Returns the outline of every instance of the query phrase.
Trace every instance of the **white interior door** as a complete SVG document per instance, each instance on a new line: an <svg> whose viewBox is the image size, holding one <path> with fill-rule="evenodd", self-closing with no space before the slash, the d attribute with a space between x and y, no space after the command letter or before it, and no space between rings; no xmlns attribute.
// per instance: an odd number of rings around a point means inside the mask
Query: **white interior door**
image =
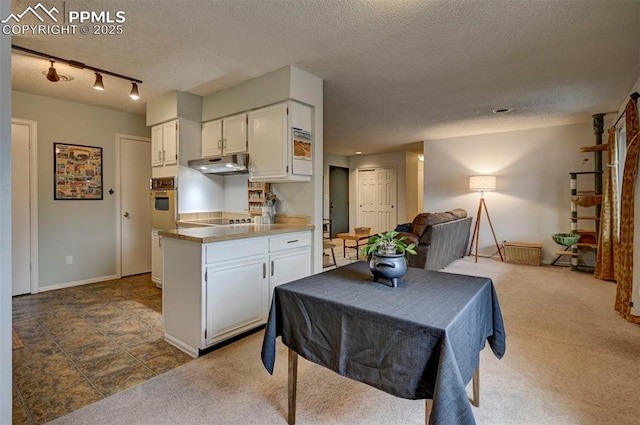
<svg viewBox="0 0 640 425"><path fill-rule="evenodd" d="M31 293L31 273L30 269L31 251L30 168L30 125L12 123L12 296Z"/></svg>
<svg viewBox="0 0 640 425"><path fill-rule="evenodd" d="M358 170L358 196L359 200L358 213L358 227L371 227L371 233L375 233L393 230L397 224L396 201L397 203L396 172L394 168L375 168L377 169Z"/></svg>
<svg viewBox="0 0 640 425"><path fill-rule="evenodd" d="M394 168L381 168L375 170L376 207L376 225L379 231L387 231L392 230L396 227L397 223L396 204L397 200L396 185L396 172Z"/></svg>
<svg viewBox="0 0 640 425"><path fill-rule="evenodd" d="M151 177L151 168L150 164L151 146L148 140L121 136L119 140L120 148L120 196L121 244L121 275L126 276L150 272L151 268L151 231L149 197L149 181Z"/></svg>
<svg viewBox="0 0 640 425"><path fill-rule="evenodd" d="M375 186L375 170L358 170L358 220L357 227L371 227L371 233L377 233L379 230L376 221L376 213L375 209L376 205L375 197L376 193Z"/></svg>

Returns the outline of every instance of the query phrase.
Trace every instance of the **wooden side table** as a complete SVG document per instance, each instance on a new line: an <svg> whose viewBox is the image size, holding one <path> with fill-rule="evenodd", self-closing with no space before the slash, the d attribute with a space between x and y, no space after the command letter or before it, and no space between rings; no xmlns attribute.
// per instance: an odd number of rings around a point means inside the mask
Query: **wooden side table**
<svg viewBox="0 0 640 425"><path fill-rule="evenodd" d="M371 235L369 233L365 234L347 233L337 233L336 237L343 240L343 257L347 258L346 257L346 248L356 248L356 259L359 259L359 253L360 241L364 240L368 240ZM346 243L347 240L353 241L357 244L355 246L347 246Z"/></svg>

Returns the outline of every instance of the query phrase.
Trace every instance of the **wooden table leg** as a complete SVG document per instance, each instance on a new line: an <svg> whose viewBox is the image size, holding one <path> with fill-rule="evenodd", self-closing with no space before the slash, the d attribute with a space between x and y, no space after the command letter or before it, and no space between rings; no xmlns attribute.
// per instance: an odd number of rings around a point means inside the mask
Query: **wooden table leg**
<svg viewBox="0 0 640 425"><path fill-rule="evenodd" d="M429 399L425 399L425 425L429 425L431 410L432 412L433 400Z"/></svg>
<svg viewBox="0 0 640 425"><path fill-rule="evenodd" d="M346 258L346 239L343 239L343 258Z"/></svg>
<svg viewBox="0 0 640 425"><path fill-rule="evenodd" d="M472 382L473 382L473 398L474 399L470 400L472 405L476 407L480 407L479 390L479 364L478 366L475 370L474 369Z"/></svg>
<svg viewBox="0 0 640 425"><path fill-rule="evenodd" d="M297 373L298 355L295 351L289 348L288 353L288 425L295 425L296 405L297 377Z"/></svg>

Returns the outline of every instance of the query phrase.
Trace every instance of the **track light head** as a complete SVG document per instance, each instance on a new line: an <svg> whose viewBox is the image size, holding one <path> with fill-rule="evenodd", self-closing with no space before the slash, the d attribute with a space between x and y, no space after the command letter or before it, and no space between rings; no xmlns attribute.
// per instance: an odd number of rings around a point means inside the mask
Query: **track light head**
<svg viewBox="0 0 640 425"><path fill-rule="evenodd" d="M134 100L138 100L139 98L138 86L136 82L132 82L132 88L130 93L130 97Z"/></svg>
<svg viewBox="0 0 640 425"><path fill-rule="evenodd" d="M56 62L52 59L50 59L51 65L46 76L47 79L52 82L58 82L60 79L59 75L58 75L56 70L54 67L54 62Z"/></svg>
<svg viewBox="0 0 640 425"><path fill-rule="evenodd" d="M96 77L93 88L97 90L99 90L103 91L104 89L104 87L101 74L98 72L96 72L95 75Z"/></svg>

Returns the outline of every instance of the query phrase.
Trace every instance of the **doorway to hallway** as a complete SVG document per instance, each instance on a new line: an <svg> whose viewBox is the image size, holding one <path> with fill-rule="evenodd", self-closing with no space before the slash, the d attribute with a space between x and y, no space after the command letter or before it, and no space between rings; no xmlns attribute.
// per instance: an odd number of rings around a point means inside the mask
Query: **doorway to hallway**
<svg viewBox="0 0 640 425"><path fill-rule="evenodd" d="M331 222L331 233L330 237L333 238L339 233L345 233L349 232L349 169L344 167L330 166L329 179L330 216Z"/></svg>

